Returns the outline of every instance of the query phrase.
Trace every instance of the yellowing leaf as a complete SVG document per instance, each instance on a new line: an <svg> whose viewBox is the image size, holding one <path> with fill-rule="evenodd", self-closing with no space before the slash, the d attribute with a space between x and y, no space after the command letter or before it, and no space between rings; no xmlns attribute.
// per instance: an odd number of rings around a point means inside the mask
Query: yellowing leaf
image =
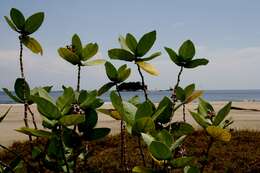
<svg viewBox="0 0 260 173"><path fill-rule="evenodd" d="M117 120L121 120L121 117L119 113L114 109L98 109L98 111L104 114L108 115Z"/></svg>
<svg viewBox="0 0 260 173"><path fill-rule="evenodd" d="M42 48L40 44L36 39L35 39L31 37L27 36L23 38L22 39L22 43L29 49L34 53L39 54L41 54L42 56L43 52Z"/></svg>
<svg viewBox="0 0 260 173"><path fill-rule="evenodd" d="M226 142L229 142L231 138L231 133L226 130L227 129L223 129L220 127L212 126L208 126L206 129L207 133L215 139L218 140Z"/></svg>
<svg viewBox="0 0 260 173"><path fill-rule="evenodd" d="M140 61L135 63L138 64L140 67L141 68L148 73L152 75L157 76L159 75L159 71L152 65L143 61Z"/></svg>
<svg viewBox="0 0 260 173"><path fill-rule="evenodd" d="M84 66L92 66L104 64L106 61L102 59L95 59L97 60L88 61L83 63Z"/></svg>
<svg viewBox="0 0 260 173"><path fill-rule="evenodd" d="M155 162L156 164L160 166L164 165L164 160L160 160L162 161L156 159L149 151L150 156Z"/></svg>
<svg viewBox="0 0 260 173"><path fill-rule="evenodd" d="M186 103L189 103L201 96L203 95L203 91L197 91L193 92L191 96L190 96L186 99Z"/></svg>

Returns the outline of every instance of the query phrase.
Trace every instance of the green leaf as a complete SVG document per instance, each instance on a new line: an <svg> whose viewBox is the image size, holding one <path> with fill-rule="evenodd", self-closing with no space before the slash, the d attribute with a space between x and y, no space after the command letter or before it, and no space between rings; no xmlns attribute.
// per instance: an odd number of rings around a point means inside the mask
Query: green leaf
<svg viewBox="0 0 260 173"><path fill-rule="evenodd" d="M81 56L82 52L82 44L80 39L78 35L76 34L74 34L72 38L72 48L76 50L74 51L79 55Z"/></svg>
<svg viewBox="0 0 260 173"><path fill-rule="evenodd" d="M195 84L192 84L188 85L187 88L186 86L184 90L185 92L185 97L187 98L194 92L195 88Z"/></svg>
<svg viewBox="0 0 260 173"><path fill-rule="evenodd" d="M80 107L85 108L90 107L88 106L92 106L91 105L96 99L97 95L97 91L95 90L92 91L88 93L86 98L80 105Z"/></svg>
<svg viewBox="0 0 260 173"><path fill-rule="evenodd" d="M85 121L78 125L80 133L81 132L86 132L87 134L87 132L95 127L98 121L98 116L96 111L92 109L87 109L85 113Z"/></svg>
<svg viewBox="0 0 260 173"><path fill-rule="evenodd" d="M149 103L151 102L146 101L145 102L139 105L137 109L136 115L135 116L135 120L136 120L140 118L147 117L151 117L153 113L153 108L151 104Z"/></svg>
<svg viewBox="0 0 260 173"><path fill-rule="evenodd" d="M12 106L10 106L4 114L0 116L0 121L1 123L6 116L10 110Z"/></svg>
<svg viewBox="0 0 260 173"><path fill-rule="evenodd" d="M139 41L137 45L136 52L137 56L140 57L144 56L151 48L153 45L156 39L156 31L152 31L152 32L147 33L143 35L141 39Z"/></svg>
<svg viewBox="0 0 260 173"><path fill-rule="evenodd" d="M110 116L116 120L121 120L121 117L119 113L114 109L98 109L97 111L101 112L102 113Z"/></svg>
<svg viewBox="0 0 260 173"><path fill-rule="evenodd" d="M185 166L184 169L184 173L200 173L200 171L197 167L193 166Z"/></svg>
<svg viewBox="0 0 260 173"><path fill-rule="evenodd" d="M229 103L224 106L224 107L220 109L215 118L214 117L213 125L217 126L218 125L222 122L229 113L230 111L232 102L229 102Z"/></svg>
<svg viewBox="0 0 260 173"><path fill-rule="evenodd" d="M123 105L121 97L117 95L115 91L112 91L110 94L110 99L114 108L116 109L121 116L123 116L124 112ZM134 122L134 119L133 120Z"/></svg>
<svg viewBox="0 0 260 173"><path fill-rule="evenodd" d="M47 91L42 88L39 88L38 92L38 96L47 100L54 104L55 104L55 103L52 98Z"/></svg>
<svg viewBox="0 0 260 173"><path fill-rule="evenodd" d="M197 113L193 112L190 111L190 113L194 119L201 127L206 128L210 125L203 116Z"/></svg>
<svg viewBox="0 0 260 173"><path fill-rule="evenodd" d="M156 119L156 121L161 123L165 123L169 122L170 118L172 115L172 102L170 98L166 97L164 97L160 102L157 108L157 111L155 111L161 114L158 115L158 117ZM161 113L158 111L164 109L162 113L161 111ZM156 117L157 116L157 115L154 114L153 117Z"/></svg>
<svg viewBox="0 0 260 173"><path fill-rule="evenodd" d="M3 90L5 93L7 95L16 102L19 103L23 103L23 101L19 98L13 95L7 88L3 88Z"/></svg>
<svg viewBox="0 0 260 173"><path fill-rule="evenodd" d="M12 20L15 25L19 30L23 30L25 23L25 19L23 15L18 9L12 8L10 12L10 16Z"/></svg>
<svg viewBox="0 0 260 173"><path fill-rule="evenodd" d="M152 65L143 61L139 61L135 63L138 64L139 67L148 73L152 75L157 76L159 75L159 71Z"/></svg>
<svg viewBox="0 0 260 173"><path fill-rule="evenodd" d="M184 42L179 49L179 55L186 60L190 60L194 57L195 53L195 48L192 42L193 41L188 40Z"/></svg>
<svg viewBox="0 0 260 173"><path fill-rule="evenodd" d="M15 130L19 132L23 133L27 135L30 135L38 137L44 137L48 138L51 137L52 133L48 131L42 130L32 129L34 128L21 127L23 128L15 129Z"/></svg>
<svg viewBox="0 0 260 173"><path fill-rule="evenodd" d="M64 59L74 65L81 64L79 57L74 53L73 52L66 48L59 48L58 51L59 55Z"/></svg>
<svg viewBox="0 0 260 173"><path fill-rule="evenodd" d="M115 86L115 83L114 82L110 82L108 83L107 83L101 87L98 91L98 96L100 96L106 92L114 86Z"/></svg>
<svg viewBox="0 0 260 173"><path fill-rule="evenodd" d="M24 30L26 33L31 34L35 32L41 25L43 23L44 17L44 13L42 12L38 12L40 13L36 13L31 16L26 20Z"/></svg>
<svg viewBox="0 0 260 173"><path fill-rule="evenodd" d="M127 101L130 103L137 107L138 107L138 106L140 103L140 99L138 95L132 97Z"/></svg>
<svg viewBox="0 0 260 173"><path fill-rule="evenodd" d="M165 144L169 147L171 147L171 146L173 142L173 138L171 134L165 129L161 130L161 131L157 133L156 138L157 140Z"/></svg>
<svg viewBox="0 0 260 173"><path fill-rule="evenodd" d="M63 141L66 146L67 147L76 149L81 147L81 141L80 137L77 133L77 132L72 129L67 128L63 127L63 132L62 137Z"/></svg>
<svg viewBox="0 0 260 173"><path fill-rule="evenodd" d="M183 59L178 56L176 52L172 49L167 47L165 47L165 49L171 59L175 64L179 66L183 66Z"/></svg>
<svg viewBox="0 0 260 173"><path fill-rule="evenodd" d="M5 19L7 23L10 27L11 29L19 33L20 33L16 27L10 19L6 16L4 16Z"/></svg>
<svg viewBox="0 0 260 173"><path fill-rule="evenodd" d="M140 118L136 120L135 121L132 128L133 133L140 134L142 131L142 133L153 132L155 129L155 125L151 117L142 117L144 118Z"/></svg>
<svg viewBox="0 0 260 173"><path fill-rule="evenodd" d="M83 61L85 61L93 57L98 52L98 48L99 48L97 43L90 43L86 45L83 50Z"/></svg>
<svg viewBox="0 0 260 173"><path fill-rule="evenodd" d="M105 65L106 73L108 77L110 80L115 82L116 80L117 82L118 73L116 69L113 65L112 63L108 62L106 62Z"/></svg>
<svg viewBox="0 0 260 173"><path fill-rule="evenodd" d="M59 119L59 123L64 126L68 126L75 125L79 124L85 121L85 116L80 114L74 114L70 115L67 115L63 116Z"/></svg>
<svg viewBox="0 0 260 173"><path fill-rule="evenodd" d="M109 134L110 133L110 129L108 128L96 128L94 129L93 129L87 133L84 133L85 136L84 136L88 141L97 140L103 138Z"/></svg>
<svg viewBox="0 0 260 173"><path fill-rule="evenodd" d="M148 57L142 59L142 61L149 61L161 55L161 52L158 52L154 53Z"/></svg>
<svg viewBox="0 0 260 173"><path fill-rule="evenodd" d="M157 140L152 136L150 134L142 133L141 134L141 135L143 139L147 146L149 146L152 142L153 141Z"/></svg>
<svg viewBox="0 0 260 173"><path fill-rule="evenodd" d="M116 108L119 112L122 116L123 114L123 118L126 122L128 124L132 126L133 125L135 121L135 117L137 110L136 106L135 106L132 104L128 102L124 102L122 103L123 107L123 113L121 114L119 110Z"/></svg>
<svg viewBox="0 0 260 173"><path fill-rule="evenodd" d="M159 117L163 114L164 110L168 107L166 106L158 108L157 109L156 111L152 116L153 121L156 121L158 117Z"/></svg>
<svg viewBox="0 0 260 173"><path fill-rule="evenodd" d="M126 69L122 71L119 71L118 69L118 81L121 82L125 81L130 75L131 71L131 69L129 68L127 69Z"/></svg>
<svg viewBox="0 0 260 173"><path fill-rule="evenodd" d="M133 35L129 33L126 35L126 39L125 40L127 45L130 50L134 53L136 52L137 42L137 41Z"/></svg>
<svg viewBox="0 0 260 173"><path fill-rule="evenodd" d="M198 89L198 91L194 91L190 96L186 98L185 104L189 103L198 98L202 96L203 95L203 91L199 91Z"/></svg>
<svg viewBox="0 0 260 173"><path fill-rule="evenodd" d="M51 120L58 120L61 116L61 114L58 108L51 102L43 98L35 96L33 96L31 97L33 101L37 104L37 108L40 113L44 116Z"/></svg>
<svg viewBox="0 0 260 173"><path fill-rule="evenodd" d="M186 68L195 68L202 65L207 65L209 61L206 59L194 59L196 60L192 60L188 62L183 66Z"/></svg>
<svg viewBox="0 0 260 173"><path fill-rule="evenodd" d="M62 96L58 97L57 102L56 100L56 104L63 116L64 115L68 113L70 108L71 108L71 106L75 99L75 95L74 90L70 87L66 88L65 88Z"/></svg>
<svg viewBox="0 0 260 173"><path fill-rule="evenodd" d="M154 171L153 170L152 168L148 168L141 166L135 166L132 170L133 173L157 173Z"/></svg>
<svg viewBox="0 0 260 173"><path fill-rule="evenodd" d="M43 55L43 51L41 46L39 42L35 39L31 37L27 36L23 37L21 41L22 41L23 44L34 53L37 54Z"/></svg>
<svg viewBox="0 0 260 173"><path fill-rule="evenodd" d="M214 109L211 104L202 98L199 98L199 104L198 113L199 113L205 117L207 116L209 111L211 112L215 112Z"/></svg>
<svg viewBox="0 0 260 173"><path fill-rule="evenodd" d="M60 140L59 141L59 137L58 136L54 136L54 134L49 141L49 144L47 149L47 153L48 157L59 159L63 159L63 152L62 148L64 147Z"/></svg>
<svg viewBox="0 0 260 173"><path fill-rule="evenodd" d="M170 162L171 166L175 167L176 168L181 168L186 166L190 164L191 164L192 160L193 162L194 157L190 157L184 156L185 157L180 157L175 159L171 161Z"/></svg>
<svg viewBox="0 0 260 173"><path fill-rule="evenodd" d="M182 102L184 102L186 98L185 96L185 92L181 87L177 87L176 90L176 98Z"/></svg>
<svg viewBox="0 0 260 173"><path fill-rule="evenodd" d="M118 39L118 40L120 44L121 48L127 51L131 52L131 51L128 47L126 43L126 40L125 39L121 34Z"/></svg>
<svg viewBox="0 0 260 173"><path fill-rule="evenodd" d="M133 54L126 50L122 49L110 49L108 52L108 54L111 59L115 59L127 61L132 61L136 58L135 57Z"/></svg>
<svg viewBox="0 0 260 173"><path fill-rule="evenodd" d="M16 95L20 98L18 99L20 99L24 101L24 100L28 100L28 99L30 96L30 89L28 83L22 78L17 78L15 82L15 86L14 87Z"/></svg>
<svg viewBox="0 0 260 173"><path fill-rule="evenodd" d="M167 148L167 145L161 142L157 141L152 141L148 148L150 153L158 160L167 160L171 159L172 155L171 151L170 150L168 146Z"/></svg>
<svg viewBox="0 0 260 173"><path fill-rule="evenodd" d="M179 137L185 135L189 135L193 133L194 132L194 128L189 124L184 122L175 122L171 124L171 130L172 128L171 132L175 137Z"/></svg>
<svg viewBox="0 0 260 173"><path fill-rule="evenodd" d="M38 147L33 147L32 152L32 158L35 159L39 156L40 156L40 155L42 152L40 148Z"/></svg>
<svg viewBox="0 0 260 173"><path fill-rule="evenodd" d="M183 143L186 137L186 135L180 137L175 141L174 142L170 148L171 152L172 151L181 146Z"/></svg>
<svg viewBox="0 0 260 173"><path fill-rule="evenodd" d="M106 61L106 60L101 59L97 59L95 60L84 62L83 61L83 66L90 66L101 65L107 62Z"/></svg>

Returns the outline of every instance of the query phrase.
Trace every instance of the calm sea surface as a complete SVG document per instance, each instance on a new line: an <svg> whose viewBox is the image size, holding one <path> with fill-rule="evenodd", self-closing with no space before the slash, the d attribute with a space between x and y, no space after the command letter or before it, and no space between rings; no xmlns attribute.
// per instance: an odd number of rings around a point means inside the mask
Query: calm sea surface
<svg viewBox="0 0 260 173"><path fill-rule="evenodd" d="M260 90L205 90L204 93L203 97L208 100L211 101L260 101ZM159 102L164 96L169 96L171 95L171 91L149 91L148 93L151 100L155 102ZM126 100L136 95L140 96L141 100L144 100L142 91L138 91L136 92L122 92L122 97ZM14 103L12 100L1 91L0 94L0 104L7 104ZM60 91L54 91L50 93L51 96L56 99L58 96L62 94L62 92ZM110 102L109 96L109 92L100 97L106 102Z"/></svg>

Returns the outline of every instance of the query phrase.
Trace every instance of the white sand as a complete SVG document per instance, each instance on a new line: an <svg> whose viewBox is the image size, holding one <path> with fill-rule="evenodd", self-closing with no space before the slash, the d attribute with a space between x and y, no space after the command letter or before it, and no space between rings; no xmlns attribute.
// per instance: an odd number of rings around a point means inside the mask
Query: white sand
<svg viewBox="0 0 260 173"><path fill-rule="evenodd" d="M0 107L0 113L3 114L7 110L10 105L12 108L7 116L0 124L0 143L6 146L11 145L14 141L23 140L27 140L28 138L27 136L17 132L13 130L24 126L23 115L23 105L16 104L14 105L2 104ZM260 112L243 110L232 110L229 116L231 116L234 122L231 126L231 128L243 130L260 130ZM111 128L111 134L115 134L119 132L120 128L120 122L113 119L106 115L100 113L99 116L98 127L107 127ZM258 109L260 110L260 102L233 102L232 106L247 108ZM41 123L41 117L37 111L36 107L34 104L31 108L35 115L37 124L39 128L42 128ZM195 127L199 127L186 110L186 120L190 123ZM182 111L180 108L176 113L173 120L176 121L182 121ZM227 102L213 102L213 106L217 110ZM187 109L193 110L196 106L196 102L187 106ZM33 127L30 114L27 115L30 120L30 127ZM106 104L102 107L107 108L112 106L110 104Z"/></svg>

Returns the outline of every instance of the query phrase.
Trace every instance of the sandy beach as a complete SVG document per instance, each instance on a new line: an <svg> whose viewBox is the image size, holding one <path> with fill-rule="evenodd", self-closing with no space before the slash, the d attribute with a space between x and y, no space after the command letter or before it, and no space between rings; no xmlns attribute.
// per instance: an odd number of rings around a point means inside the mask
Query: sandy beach
<svg viewBox="0 0 260 173"><path fill-rule="evenodd" d="M23 115L23 105L17 104L12 105L4 104L0 104L0 113L3 114L8 108L8 107L12 106L12 108L7 116L0 124L0 143L6 146L10 145L15 141L27 140L28 138L27 136L17 132L13 130L24 126ZM245 110L231 110L229 116L235 121L230 127L237 130L255 130L260 131L260 112ZM111 134L115 134L119 132L120 128L119 127L120 121L115 120L107 115L100 113L99 116L99 120L97 126L100 127L107 127L111 128ZM260 102L233 102L232 106L245 108L252 109L260 109ZM41 117L37 110L36 106L32 104L31 108L35 115L36 120L38 128L42 128L41 121ZM198 128L198 126L186 110L186 117L187 121L193 125L193 126ZM182 114L181 110L178 110L173 119L173 121L182 121ZM213 102L213 106L217 110L227 102ZM187 106L187 109L192 110L196 107L197 103L192 103ZM111 104L107 103L102 106L102 108L106 108L111 107ZM31 122L31 117L32 116L28 115L30 121L30 127L33 127L33 124Z"/></svg>

